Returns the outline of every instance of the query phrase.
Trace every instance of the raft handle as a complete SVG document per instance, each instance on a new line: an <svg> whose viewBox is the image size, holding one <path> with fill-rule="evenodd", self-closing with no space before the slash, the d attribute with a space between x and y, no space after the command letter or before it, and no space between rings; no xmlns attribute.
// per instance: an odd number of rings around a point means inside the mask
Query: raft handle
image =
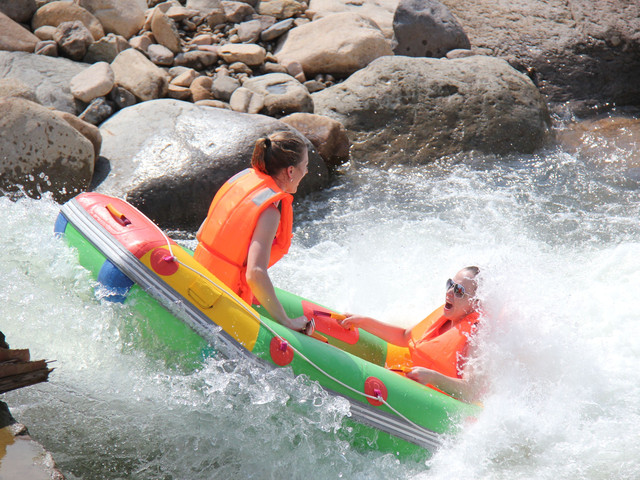
<svg viewBox="0 0 640 480"><path fill-rule="evenodd" d="M106 208L109 212L114 218L115 219L124 226L127 226L131 224L131 222L125 215L120 212L110 203L106 205Z"/></svg>

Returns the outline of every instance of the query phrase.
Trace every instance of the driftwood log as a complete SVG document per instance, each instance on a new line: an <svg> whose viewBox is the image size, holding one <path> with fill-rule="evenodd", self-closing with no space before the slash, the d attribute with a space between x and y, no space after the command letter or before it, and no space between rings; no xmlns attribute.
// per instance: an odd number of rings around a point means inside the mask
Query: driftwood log
<svg viewBox="0 0 640 480"><path fill-rule="evenodd" d="M48 362L44 360L30 360L30 354L28 349L11 349L5 340L4 336L0 331L0 393L4 393L13 390L38 383L47 381L49 374L53 369L48 368Z"/></svg>

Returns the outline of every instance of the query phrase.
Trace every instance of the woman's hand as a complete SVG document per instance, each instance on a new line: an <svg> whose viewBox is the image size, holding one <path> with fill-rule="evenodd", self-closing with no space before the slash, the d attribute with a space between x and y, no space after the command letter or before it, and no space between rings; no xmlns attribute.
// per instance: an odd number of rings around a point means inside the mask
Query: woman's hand
<svg viewBox="0 0 640 480"><path fill-rule="evenodd" d="M344 328L350 330L360 327L370 319L367 317L344 312L345 318L341 320L336 321Z"/></svg>
<svg viewBox="0 0 640 480"><path fill-rule="evenodd" d="M406 377L424 385L430 384L434 384L440 376L439 373L424 367L413 367L410 371L406 373Z"/></svg>
<svg viewBox="0 0 640 480"><path fill-rule="evenodd" d="M287 321L281 323L291 329L297 331L304 333L307 335L312 335L315 330L315 322L309 320L304 316L293 319L287 317Z"/></svg>

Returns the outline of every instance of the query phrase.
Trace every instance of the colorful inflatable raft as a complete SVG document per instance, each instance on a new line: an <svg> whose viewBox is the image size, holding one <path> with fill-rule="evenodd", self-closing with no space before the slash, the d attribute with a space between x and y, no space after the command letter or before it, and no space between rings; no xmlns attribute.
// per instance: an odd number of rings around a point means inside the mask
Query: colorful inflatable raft
<svg viewBox="0 0 640 480"><path fill-rule="evenodd" d="M290 367L295 375L305 375L331 393L345 398L350 402L351 425L367 444L384 451L405 454L435 450L441 442L442 434L449 433L464 421L475 416L479 408L412 381L384 367L392 356L394 365L406 352L362 330L346 330L337 323L335 312L315 303L280 290L278 296L290 317L304 316L315 319L317 336L309 337L282 326L270 318L264 309L247 304L193 259L192 253L177 244L143 214L125 201L96 193L83 193L64 205L55 225L55 232L64 236L69 244L77 249L80 263L96 276L102 296L112 301L129 303L148 319L150 327L176 350L214 354L211 345L219 345L221 350L276 367Z"/></svg>

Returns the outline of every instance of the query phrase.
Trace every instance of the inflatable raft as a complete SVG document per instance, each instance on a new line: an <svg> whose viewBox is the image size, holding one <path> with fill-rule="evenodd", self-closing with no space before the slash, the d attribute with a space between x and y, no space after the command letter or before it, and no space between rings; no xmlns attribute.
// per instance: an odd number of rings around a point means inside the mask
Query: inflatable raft
<svg viewBox="0 0 640 480"><path fill-rule="evenodd" d="M346 330L338 324L339 314L313 302L278 289L278 296L290 317L304 316L315 319L317 333L314 338L293 331L272 320L264 308L247 304L192 258L192 252L178 245L142 213L123 200L96 193L82 193L64 205L56 222L55 231L77 250L80 263L96 277L102 297L112 301L129 303L144 315L155 335L164 338L174 350L214 356L214 344L227 354L243 356L249 361L266 363L277 368L285 367L318 383L331 394L342 396L350 402L351 420L344 420L364 438L363 443L383 451L405 454L432 452L441 444L442 434L451 433L458 425L477 414L479 408L417 383L385 367L392 357L394 365L407 353L360 329ZM437 319L438 311L431 315Z"/></svg>

